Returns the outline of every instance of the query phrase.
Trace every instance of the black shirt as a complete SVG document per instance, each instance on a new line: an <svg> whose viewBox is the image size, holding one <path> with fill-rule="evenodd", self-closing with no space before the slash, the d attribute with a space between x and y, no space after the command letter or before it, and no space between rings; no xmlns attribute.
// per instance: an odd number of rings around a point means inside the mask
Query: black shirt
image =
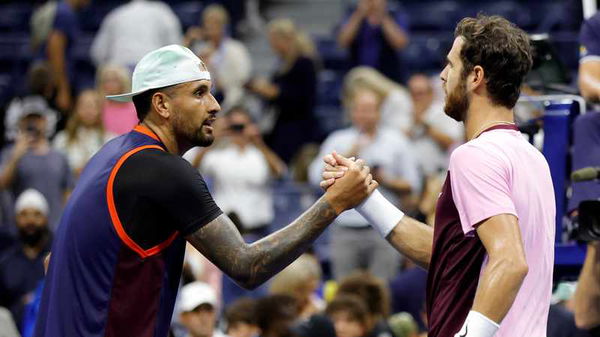
<svg viewBox="0 0 600 337"><path fill-rule="evenodd" d="M163 242L177 231L182 236L187 236L214 219L222 213L210 194L203 178L184 158L156 149L147 149L136 153L126 160L116 175L114 185L115 203L119 216L128 235L145 250Z"/></svg>

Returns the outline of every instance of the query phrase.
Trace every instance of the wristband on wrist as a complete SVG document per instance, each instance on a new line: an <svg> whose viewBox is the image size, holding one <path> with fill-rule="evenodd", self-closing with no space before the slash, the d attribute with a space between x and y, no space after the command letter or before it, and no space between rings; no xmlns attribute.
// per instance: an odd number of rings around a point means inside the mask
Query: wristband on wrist
<svg viewBox="0 0 600 337"><path fill-rule="evenodd" d="M376 189L366 200L355 208L379 233L384 239L390 234L393 229L403 217L404 213L391 203Z"/></svg>
<svg viewBox="0 0 600 337"><path fill-rule="evenodd" d="M453 336L456 337L493 337L496 332L499 328L499 324L493 321L484 315L478 312L471 310L468 315L460 331Z"/></svg>

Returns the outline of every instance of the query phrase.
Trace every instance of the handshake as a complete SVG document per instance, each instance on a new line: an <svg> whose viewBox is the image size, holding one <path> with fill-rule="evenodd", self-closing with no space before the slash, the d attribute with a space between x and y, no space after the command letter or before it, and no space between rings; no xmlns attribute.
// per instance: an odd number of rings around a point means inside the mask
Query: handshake
<svg viewBox="0 0 600 337"><path fill-rule="evenodd" d="M326 191L325 198L338 215L348 209L355 208L385 239L396 225L405 214L393 205L376 190L379 185L370 172L370 169L362 159L346 158L334 152L323 157L325 164L322 174L322 180L319 185Z"/></svg>
<svg viewBox="0 0 600 337"><path fill-rule="evenodd" d="M347 158L334 152L323 157L325 164L322 174L322 180L319 185L326 191L325 198L335 211L339 214L346 210L353 208L363 201L379 186L378 182L374 180L369 168L362 159Z"/></svg>

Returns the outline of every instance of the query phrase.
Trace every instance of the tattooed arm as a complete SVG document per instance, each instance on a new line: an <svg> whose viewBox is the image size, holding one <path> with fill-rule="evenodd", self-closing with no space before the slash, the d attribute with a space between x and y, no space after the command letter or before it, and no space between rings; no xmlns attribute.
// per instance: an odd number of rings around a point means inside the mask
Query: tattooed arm
<svg viewBox="0 0 600 337"><path fill-rule="evenodd" d="M352 208L366 198L378 185L376 181L372 180L369 170L362 161L358 161L354 167L349 168L348 172L313 205L296 220L284 228L262 239L251 244L246 244L232 221L226 215L222 215L186 238L194 247L228 275L241 285L247 288L255 288L283 269L307 249L310 245L323 231L342 211Z"/></svg>

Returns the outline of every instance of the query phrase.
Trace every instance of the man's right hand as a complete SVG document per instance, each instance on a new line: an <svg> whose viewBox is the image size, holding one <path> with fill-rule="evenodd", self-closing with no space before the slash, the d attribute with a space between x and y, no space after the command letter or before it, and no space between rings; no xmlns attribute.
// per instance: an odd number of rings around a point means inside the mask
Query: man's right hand
<svg viewBox="0 0 600 337"><path fill-rule="evenodd" d="M33 137L25 133L21 132L19 132L16 138L15 143L13 150L12 155L15 160L18 160L22 158L32 145L33 141Z"/></svg>
<svg viewBox="0 0 600 337"><path fill-rule="evenodd" d="M328 188L325 194L325 198L335 211L339 214L348 209L353 208L365 199L378 187L377 181L373 180L369 167L365 165L363 160L354 161L334 153L333 155L338 165L347 167L342 177L337 178L334 184Z"/></svg>

